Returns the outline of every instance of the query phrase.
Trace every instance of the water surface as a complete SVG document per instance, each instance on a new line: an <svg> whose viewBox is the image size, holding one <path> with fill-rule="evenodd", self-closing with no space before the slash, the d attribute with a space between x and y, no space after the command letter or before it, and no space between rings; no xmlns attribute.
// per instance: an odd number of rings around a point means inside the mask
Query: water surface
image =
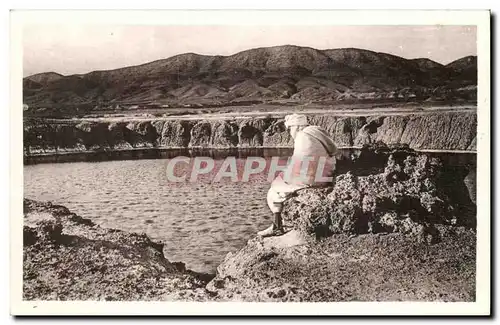
<svg viewBox="0 0 500 325"><path fill-rule="evenodd" d="M104 227L115 228L132 232L145 233L155 239L165 242L165 255L169 260L185 262L188 267L197 271L212 272L228 252L238 250L257 232L270 224L271 216L266 204L266 195L269 185L264 177L253 177L249 183L239 182L235 183L223 179L222 182L212 183L206 181L173 183L168 181L165 172L167 159L152 159L150 160L64 163L31 165L24 168L24 189L26 198L52 202L63 205L79 215L89 218ZM222 160L217 160L216 165L221 164Z"/></svg>

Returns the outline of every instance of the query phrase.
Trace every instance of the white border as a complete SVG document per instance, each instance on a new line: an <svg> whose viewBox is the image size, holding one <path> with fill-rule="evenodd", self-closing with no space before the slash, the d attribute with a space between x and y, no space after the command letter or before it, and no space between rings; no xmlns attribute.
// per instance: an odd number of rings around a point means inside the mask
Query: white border
<svg viewBox="0 0 500 325"><path fill-rule="evenodd" d="M11 49L10 72L11 118L10 151L11 155L10 178L11 207L10 216L11 268L11 314L18 315L232 315L443 315L486 315L490 313L490 114L490 13L486 11L453 11L427 10L423 11L345 10L340 11L314 10L301 11L297 10L279 11L256 10L252 11L216 10L165 10L67 11L16 11L11 11ZM477 301L472 303L409 302L347 302L325 303L233 303L143 302L88 302L22 301L22 200L23 196L22 125L22 41L22 26L28 23L88 24L92 23L119 24L226 25L388 25L476 25L478 45L478 127L477 150L478 154L477 205L478 209L477 238Z"/></svg>

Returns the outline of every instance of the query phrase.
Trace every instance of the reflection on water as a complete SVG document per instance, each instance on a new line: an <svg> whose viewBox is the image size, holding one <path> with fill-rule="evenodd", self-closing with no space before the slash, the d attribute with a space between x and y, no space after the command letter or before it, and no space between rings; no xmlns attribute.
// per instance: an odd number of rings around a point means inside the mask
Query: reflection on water
<svg viewBox="0 0 500 325"><path fill-rule="evenodd" d="M176 183L168 182L165 172L168 159L177 156L209 156L217 158L215 168L220 167L225 156L236 156L239 165L244 164L244 158L250 156L288 156L292 149L258 149L241 151L197 151L189 150L165 151L161 159L127 160L28 165L24 169L24 189L26 198L47 201L64 205L77 214L88 218L105 227L116 228L132 232L144 232L153 238L165 242L165 255L170 261L184 261L188 268L204 272L214 272L216 267L228 252L239 250L259 230L270 225L271 215L266 204L266 195L269 185L266 173L252 178L250 182L231 182L227 179L220 182L184 182ZM474 154L444 156L448 161L460 164L471 161ZM339 158L351 156L352 152L348 150L339 152Z"/></svg>

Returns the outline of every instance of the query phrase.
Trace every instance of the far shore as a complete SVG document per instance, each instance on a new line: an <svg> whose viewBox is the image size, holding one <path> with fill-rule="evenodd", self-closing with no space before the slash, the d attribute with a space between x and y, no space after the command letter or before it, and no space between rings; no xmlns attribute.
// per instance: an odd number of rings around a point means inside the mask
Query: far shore
<svg viewBox="0 0 500 325"><path fill-rule="evenodd" d="M43 153L39 153L28 155L24 155L24 165L29 165L45 163L84 162L92 162L118 160L141 159L160 159L171 158L181 155L197 156L206 155L216 157L225 157L232 154L243 158L251 155L262 156L280 155L285 156L291 155L293 151L293 147L285 146L280 147L174 147L154 147L106 150L90 151L70 151L62 150L57 152ZM478 151L466 150L448 150L426 149L412 149L418 152L437 154L466 154L475 155ZM337 147L342 151L353 151L362 149L363 148L355 145L350 147Z"/></svg>

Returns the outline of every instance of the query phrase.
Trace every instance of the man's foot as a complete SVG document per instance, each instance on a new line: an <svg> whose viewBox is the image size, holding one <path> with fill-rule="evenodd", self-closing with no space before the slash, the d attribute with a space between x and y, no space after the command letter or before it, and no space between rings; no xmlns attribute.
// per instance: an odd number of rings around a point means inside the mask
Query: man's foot
<svg viewBox="0 0 500 325"><path fill-rule="evenodd" d="M257 235L261 237L268 237L275 236L279 236L284 234L284 232L283 228L277 228L274 224L272 225L266 229L258 232Z"/></svg>

